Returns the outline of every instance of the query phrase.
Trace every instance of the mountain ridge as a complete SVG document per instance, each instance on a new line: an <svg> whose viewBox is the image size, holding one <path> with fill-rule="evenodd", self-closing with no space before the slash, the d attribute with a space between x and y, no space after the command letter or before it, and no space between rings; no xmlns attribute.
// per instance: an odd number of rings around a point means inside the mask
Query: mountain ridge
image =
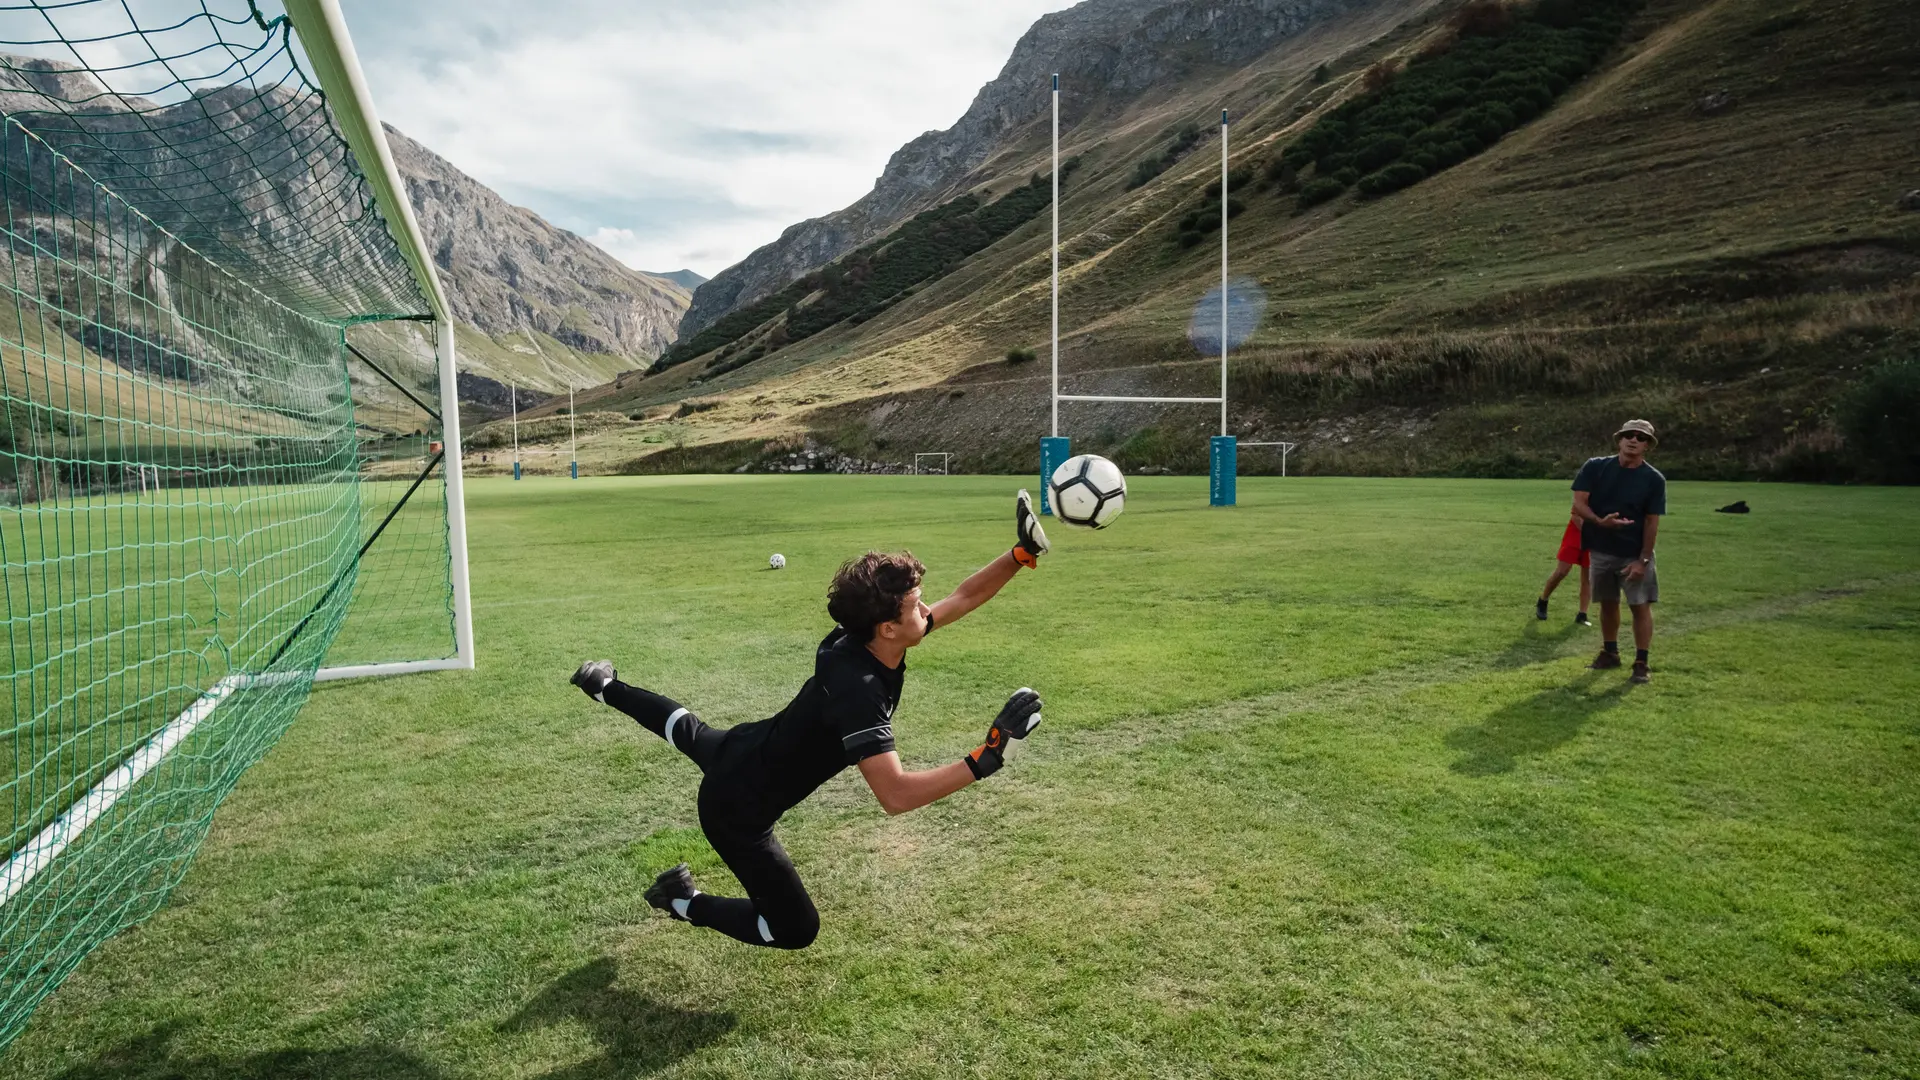
<svg viewBox="0 0 1920 1080"><path fill-rule="evenodd" d="M513 204L388 123L385 133L457 318L492 336L535 330L580 351L652 358L670 345L678 315L689 299L687 288L673 277L634 270L585 239L549 223L533 211Z"/></svg>
<svg viewBox="0 0 1920 1080"><path fill-rule="evenodd" d="M1328 17L1391 2L1384 0L1087 0L1071 8L1041 16L1020 38L998 76L981 88L963 116L946 130L923 133L893 153L871 192L840 211L798 223L697 289L675 337L686 341L727 313L765 297L987 177L980 174L1009 134L1041 118L1048 110L1050 76L1058 72L1073 94L1062 103L1063 131L1096 112L1129 102L1163 81L1203 65L1241 63Z"/></svg>

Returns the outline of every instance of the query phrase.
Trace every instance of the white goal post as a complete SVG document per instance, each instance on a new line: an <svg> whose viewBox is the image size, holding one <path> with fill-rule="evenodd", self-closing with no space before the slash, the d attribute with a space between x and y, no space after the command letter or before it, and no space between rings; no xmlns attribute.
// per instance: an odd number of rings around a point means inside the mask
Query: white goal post
<svg viewBox="0 0 1920 1080"><path fill-rule="evenodd" d="M938 459L938 475L948 475L950 471L950 459L953 455L948 452L915 452L912 471L916 475L937 475L930 467L922 468L922 459Z"/></svg>
<svg viewBox="0 0 1920 1080"><path fill-rule="evenodd" d="M454 619L455 656L439 659L322 668L315 675L317 681L474 667L474 646L462 474L454 324L435 266L381 127L337 0L285 0L284 6L342 136L361 167L377 205L433 313L445 453L442 464L446 493L451 588Z"/></svg>

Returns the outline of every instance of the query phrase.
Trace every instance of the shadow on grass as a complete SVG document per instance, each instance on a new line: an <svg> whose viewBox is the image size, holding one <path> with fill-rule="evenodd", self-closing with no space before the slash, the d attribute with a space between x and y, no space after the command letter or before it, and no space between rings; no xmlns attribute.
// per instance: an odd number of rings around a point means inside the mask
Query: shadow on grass
<svg viewBox="0 0 1920 1080"><path fill-rule="evenodd" d="M61 1080L246 1080L442 1080L442 1074L404 1050L389 1046L377 1045L318 1050L284 1049L229 1057L176 1055L170 1044L183 1025L168 1022L123 1045L110 1050L94 1062L60 1074Z"/></svg>
<svg viewBox="0 0 1920 1080"><path fill-rule="evenodd" d="M732 1013L709 1013L664 1006L616 986L617 966L613 958L601 957L561 977L500 1026L502 1032L526 1031L570 1019L584 1025L601 1047L603 1055L543 1075L542 1080L598 1080L602 1078L630 1077L658 1070L724 1037L736 1024Z"/></svg>
<svg viewBox="0 0 1920 1080"><path fill-rule="evenodd" d="M1498 670L1512 670L1558 658L1565 650L1567 643L1589 637L1597 651L1598 639L1595 631L1574 624L1571 619L1561 620L1557 616L1553 622L1545 623L1532 619L1526 622L1520 637L1491 661L1491 666Z"/></svg>
<svg viewBox="0 0 1920 1080"><path fill-rule="evenodd" d="M569 1020L583 1024L603 1050L600 1055L543 1075L542 1080L610 1080L652 1073L725 1036L736 1024L732 1014L689 1011L656 1004L636 994L616 988L616 964L611 958L602 958L578 968L556 981L500 1026L502 1032L525 1031ZM453 1080L421 1059L396 1046L374 1045L327 1049L286 1049L231 1056L179 1054L170 1045L184 1025L172 1021L103 1054L95 1061L60 1074L59 1080Z"/></svg>
<svg viewBox="0 0 1920 1080"><path fill-rule="evenodd" d="M1455 772L1471 776L1485 776L1511 771L1520 757L1546 753L1573 739L1584 725L1595 716L1623 702L1630 685L1618 670L1604 673L1591 672L1567 686L1554 687L1492 713L1479 725L1458 729L1445 736L1445 745L1464 754L1451 767ZM1597 695L1590 690L1602 678L1618 683Z"/></svg>

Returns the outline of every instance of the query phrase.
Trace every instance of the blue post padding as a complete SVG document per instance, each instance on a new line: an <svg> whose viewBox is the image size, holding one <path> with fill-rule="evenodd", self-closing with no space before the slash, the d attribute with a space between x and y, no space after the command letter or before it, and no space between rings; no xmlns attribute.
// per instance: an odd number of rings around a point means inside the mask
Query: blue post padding
<svg viewBox="0 0 1920 1080"><path fill-rule="evenodd" d="M1210 506L1232 506L1236 504L1237 452L1237 438L1232 436L1215 436L1211 438L1210 455Z"/></svg>
<svg viewBox="0 0 1920 1080"><path fill-rule="evenodd" d="M577 461L570 462L570 478L576 480L578 479L578 468Z"/></svg>
<svg viewBox="0 0 1920 1080"><path fill-rule="evenodd" d="M1050 478L1054 471L1071 456L1070 439L1065 437L1042 437L1041 442L1040 493L1040 514L1051 515Z"/></svg>
<svg viewBox="0 0 1920 1080"><path fill-rule="evenodd" d="M521 463L517 461L513 463L513 479L517 481L521 479Z"/></svg>

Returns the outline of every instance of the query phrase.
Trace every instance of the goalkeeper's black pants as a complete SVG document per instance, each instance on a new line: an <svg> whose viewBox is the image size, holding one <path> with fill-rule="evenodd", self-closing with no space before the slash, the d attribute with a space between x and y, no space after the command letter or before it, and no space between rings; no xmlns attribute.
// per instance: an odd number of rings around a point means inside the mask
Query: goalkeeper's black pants
<svg viewBox="0 0 1920 1080"><path fill-rule="evenodd" d="M804 949L817 938L819 915L789 857L772 832L772 822L744 810L754 806L753 793L730 776L724 751L728 731L709 727L688 709L665 697L615 680L602 692L602 700L626 714L693 760L705 774L699 790L698 807L701 826L711 845L746 890L748 899L717 897L702 892L687 905L686 918L696 926L710 927L748 944L788 949Z"/></svg>

